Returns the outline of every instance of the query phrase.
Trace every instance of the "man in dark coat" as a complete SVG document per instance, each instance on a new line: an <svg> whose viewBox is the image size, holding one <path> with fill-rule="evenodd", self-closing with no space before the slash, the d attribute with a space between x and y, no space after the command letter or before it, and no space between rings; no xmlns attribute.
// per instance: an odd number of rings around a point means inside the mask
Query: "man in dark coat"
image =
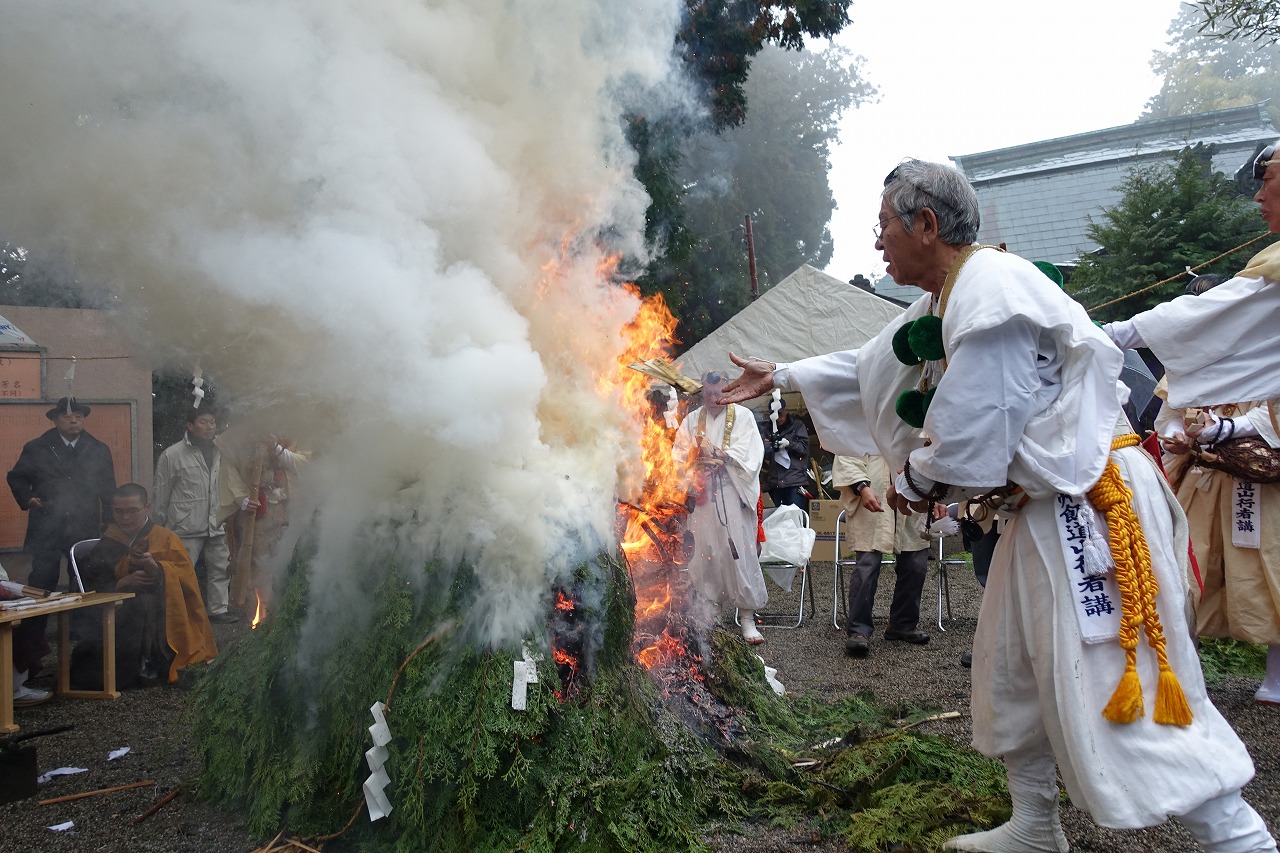
<svg viewBox="0 0 1280 853"><path fill-rule="evenodd" d="M45 416L55 424L53 428L25 444L17 463L6 477L19 508L29 513L24 549L31 555L32 562L28 585L53 591L59 583L62 559L76 541L99 537L110 514L110 501L115 488L115 475L110 448L83 428L91 407L64 396Z"/></svg>
<svg viewBox="0 0 1280 853"><path fill-rule="evenodd" d="M790 504L808 511L808 499L802 492L808 481L808 454L809 436L804 422L788 414L785 399L779 401L776 433L772 421L767 418L759 425L765 445L765 463L762 476L762 488L768 492L775 506Z"/></svg>

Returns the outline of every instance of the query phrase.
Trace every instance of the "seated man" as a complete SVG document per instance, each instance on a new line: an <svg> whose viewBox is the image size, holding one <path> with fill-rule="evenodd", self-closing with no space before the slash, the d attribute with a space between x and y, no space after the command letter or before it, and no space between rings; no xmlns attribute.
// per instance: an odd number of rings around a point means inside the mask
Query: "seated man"
<svg viewBox="0 0 1280 853"><path fill-rule="evenodd" d="M216 643L204 608L192 562L180 539L172 532L153 523L149 516L151 507L145 488L132 482L116 489L111 501L113 521L87 559L82 578L86 589L101 592L134 592L136 597L124 601L117 612L116 635L117 685L122 688L146 685L167 676L169 683L177 682L179 669L214 657L217 653ZM72 683L78 689L102 688L100 632L87 632L87 640L77 645L72 660Z"/></svg>

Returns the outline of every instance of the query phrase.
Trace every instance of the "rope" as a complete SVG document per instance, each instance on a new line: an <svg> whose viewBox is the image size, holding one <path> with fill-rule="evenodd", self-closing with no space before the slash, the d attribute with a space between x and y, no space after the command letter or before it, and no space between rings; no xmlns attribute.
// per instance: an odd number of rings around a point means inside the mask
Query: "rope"
<svg viewBox="0 0 1280 853"><path fill-rule="evenodd" d="M1100 309L1150 291L1156 288L1174 281L1184 275L1191 274L1239 251L1267 237L1271 236L1271 232L1265 232L1246 242L1194 267L1189 268L1170 277L1151 285L1130 293L1086 309L1089 314Z"/></svg>
<svg viewBox="0 0 1280 853"><path fill-rule="evenodd" d="M1193 717L1183 691L1169 664L1164 635L1156 607L1158 584L1152 570L1150 552L1132 505L1133 493L1124 482L1116 462L1109 458L1102 476L1088 494L1089 500L1105 518L1121 599L1121 621L1118 640L1126 655L1125 671L1102 715L1112 722L1131 723L1144 713L1141 683L1137 671L1137 650L1140 628L1144 628L1149 646L1155 651L1159 669L1156 706L1153 719L1157 724L1189 726ZM1141 440L1134 433L1112 439L1111 451L1138 445Z"/></svg>

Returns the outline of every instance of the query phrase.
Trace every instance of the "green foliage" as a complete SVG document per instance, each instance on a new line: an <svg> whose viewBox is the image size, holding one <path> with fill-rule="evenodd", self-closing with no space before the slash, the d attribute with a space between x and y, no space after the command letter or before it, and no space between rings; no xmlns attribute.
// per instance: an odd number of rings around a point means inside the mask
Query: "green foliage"
<svg viewBox="0 0 1280 853"><path fill-rule="evenodd" d="M1256 206L1249 199L1238 195L1233 182L1211 170L1205 148L1198 146L1184 149L1173 163L1135 168L1120 185L1124 195L1118 204L1104 211L1101 222L1092 221L1088 236L1102 247L1099 252L1082 257L1068 284L1067 291L1088 308L1131 293L1199 265L1259 234ZM1103 321L1125 318L1181 294L1187 281L1185 277L1093 313L1093 319ZM1237 253L1197 272L1233 274L1250 255Z"/></svg>
<svg viewBox="0 0 1280 853"><path fill-rule="evenodd" d="M668 183L658 185L650 174L644 182L656 195L650 211L651 237L682 237L639 283L646 293L660 291L680 321L679 339L692 345L749 303L751 290L743 219L750 213L760 290L764 291L803 264L825 267L834 249L828 224L836 203L828 181L830 149L837 139L839 119L847 109L874 96L874 89L860 80L860 59L835 44L821 51L764 50L757 56L743 90L751 107L744 122L733 128L705 129L690 136L664 165L676 170ZM679 205L679 229L668 227L677 220L667 212L671 203Z"/></svg>
<svg viewBox="0 0 1280 853"><path fill-rule="evenodd" d="M1273 123L1280 124L1280 13L1280 5L1244 0L1209 0L1200 7L1184 4L1169 29L1171 50L1154 52L1152 69L1164 77L1161 89L1147 104L1147 117L1168 117L1241 106L1270 100L1267 110Z"/></svg>
<svg viewBox="0 0 1280 853"><path fill-rule="evenodd" d="M1205 20L1201 29L1211 31L1223 37L1274 44L1280 40L1280 6L1272 0L1201 0L1196 4L1203 12Z"/></svg>
<svg viewBox="0 0 1280 853"><path fill-rule="evenodd" d="M1206 683L1213 685L1219 683L1228 676L1236 676L1261 679L1265 674L1267 649L1264 645L1241 642L1225 638L1201 637L1199 643L1199 654Z"/></svg>
<svg viewBox="0 0 1280 853"><path fill-rule="evenodd" d="M682 695L660 696L654 680L630 660L633 598L624 566L603 556L579 572L578 583L607 583L600 611L609 622L591 677L563 699L557 666L544 655L522 713L510 709L513 651L475 649L451 634L424 646L421 640L467 609L476 579L457 571L448 596L418 597L396 566L366 566L366 583L376 587L376 613L325 624L326 653L303 643L308 630L308 549L302 548L292 564L287 588L271 621L221 654L193 691L191 723L206 764L198 785L201 796L244 814L250 830L265 839L282 828L301 836L338 833L361 808L371 703L386 698L400 668L388 705L391 816L375 823L357 819L342 840L356 848L381 851L643 851L704 850L703 832L714 821L770 820L811 824L827 835L844 835L856 849L883 850L890 841L917 845L993 823L1004 814L1000 765L938 738L900 730L901 718L920 719L925 709L878 707L869 695L829 704L779 697L769 691L759 659L739 638L717 630L706 685L715 697L738 708L736 734L705 741L679 718L698 711Z"/></svg>
<svg viewBox="0 0 1280 853"><path fill-rule="evenodd" d="M746 117L748 98L744 91L753 57L770 43L789 50L802 49L806 35L813 38L831 38L849 22L848 9L852 0L686 0L687 12L677 38L677 46L692 76L702 85L716 127L728 127L739 123Z"/></svg>

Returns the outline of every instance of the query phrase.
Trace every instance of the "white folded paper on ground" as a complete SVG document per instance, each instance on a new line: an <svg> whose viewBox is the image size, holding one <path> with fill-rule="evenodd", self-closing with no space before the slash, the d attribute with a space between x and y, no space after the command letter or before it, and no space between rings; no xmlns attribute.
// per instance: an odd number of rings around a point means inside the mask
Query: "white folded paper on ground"
<svg viewBox="0 0 1280 853"><path fill-rule="evenodd" d="M44 784L55 777L65 775L70 775L87 772L87 768L65 767L52 770L40 775L37 779L37 784Z"/></svg>

